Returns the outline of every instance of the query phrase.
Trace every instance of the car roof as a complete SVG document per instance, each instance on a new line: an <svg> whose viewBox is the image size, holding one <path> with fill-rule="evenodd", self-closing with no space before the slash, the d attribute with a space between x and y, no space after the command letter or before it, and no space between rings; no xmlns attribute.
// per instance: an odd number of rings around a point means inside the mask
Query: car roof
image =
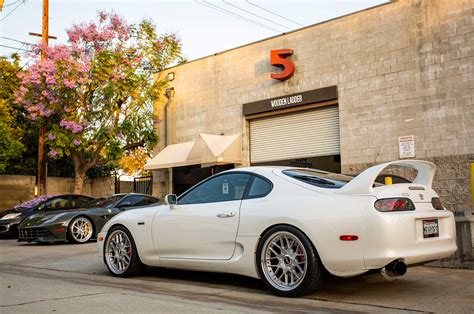
<svg viewBox="0 0 474 314"><path fill-rule="evenodd" d="M141 193L136 193L132 192L130 193L119 193L106 196L104 197L119 196L126 196L135 195L146 196L156 198L155 196L147 194Z"/></svg>
<svg viewBox="0 0 474 314"><path fill-rule="evenodd" d="M252 166L248 167L236 168L225 171L226 172L245 171L254 172L260 170L268 171L279 170L296 170L300 169L301 170L312 170L317 171L323 173L332 173L323 170L312 168L295 167L287 166Z"/></svg>

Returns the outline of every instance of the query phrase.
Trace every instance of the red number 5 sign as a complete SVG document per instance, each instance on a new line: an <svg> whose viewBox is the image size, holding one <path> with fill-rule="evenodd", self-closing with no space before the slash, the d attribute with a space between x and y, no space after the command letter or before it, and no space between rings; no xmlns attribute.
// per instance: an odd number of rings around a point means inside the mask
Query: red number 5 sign
<svg viewBox="0 0 474 314"><path fill-rule="evenodd" d="M282 72L276 73L271 73L271 78L280 80L282 81L288 79L294 75L295 69L294 63L290 60L285 59L293 54L293 49L282 49L278 50L270 50L270 62L272 66L276 66L282 68Z"/></svg>

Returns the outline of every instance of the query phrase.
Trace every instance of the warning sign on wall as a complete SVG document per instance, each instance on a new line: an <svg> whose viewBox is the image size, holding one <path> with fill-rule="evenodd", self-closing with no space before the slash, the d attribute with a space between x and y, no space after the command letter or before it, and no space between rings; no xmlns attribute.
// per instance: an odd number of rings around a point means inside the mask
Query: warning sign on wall
<svg viewBox="0 0 474 314"><path fill-rule="evenodd" d="M407 136L403 136L399 137L399 156L401 159L406 158L413 158L416 156L415 153L415 144L414 135L409 135Z"/></svg>

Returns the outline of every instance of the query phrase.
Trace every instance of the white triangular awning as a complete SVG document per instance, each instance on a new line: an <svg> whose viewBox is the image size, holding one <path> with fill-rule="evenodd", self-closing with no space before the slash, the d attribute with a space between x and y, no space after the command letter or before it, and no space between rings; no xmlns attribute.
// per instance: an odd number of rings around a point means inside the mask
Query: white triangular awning
<svg viewBox="0 0 474 314"><path fill-rule="evenodd" d="M178 144L169 145L145 165L145 170L153 170L199 164L204 167L221 164L240 164L242 151L241 135L237 134L225 136L226 135L200 134L196 141L189 142Z"/></svg>
<svg viewBox="0 0 474 314"><path fill-rule="evenodd" d="M186 162L193 146L195 142L191 141L192 142L188 142L177 144L168 145L160 152L148 162L146 164L144 168L146 170L154 170L175 167L188 165Z"/></svg>
<svg viewBox="0 0 474 314"><path fill-rule="evenodd" d="M225 136L224 135L200 134L193 147L187 160L193 164L200 164L204 166L210 166L218 164L241 163L242 146L241 143L241 135L237 134Z"/></svg>

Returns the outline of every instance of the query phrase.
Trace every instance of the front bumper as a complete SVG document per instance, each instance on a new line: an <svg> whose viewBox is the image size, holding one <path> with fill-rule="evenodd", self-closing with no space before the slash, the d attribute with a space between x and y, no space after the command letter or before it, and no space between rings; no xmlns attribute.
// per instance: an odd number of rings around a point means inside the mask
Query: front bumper
<svg viewBox="0 0 474 314"><path fill-rule="evenodd" d="M67 228L60 224L51 226L43 227L23 227L19 228L18 233L18 242L62 242L67 241Z"/></svg>
<svg viewBox="0 0 474 314"><path fill-rule="evenodd" d="M0 235L16 235L17 228L20 222L19 220L0 220Z"/></svg>
<svg viewBox="0 0 474 314"><path fill-rule="evenodd" d="M105 263L104 260L104 250L105 240L107 233L108 232L100 232L97 236L97 242L98 256L101 262Z"/></svg>

